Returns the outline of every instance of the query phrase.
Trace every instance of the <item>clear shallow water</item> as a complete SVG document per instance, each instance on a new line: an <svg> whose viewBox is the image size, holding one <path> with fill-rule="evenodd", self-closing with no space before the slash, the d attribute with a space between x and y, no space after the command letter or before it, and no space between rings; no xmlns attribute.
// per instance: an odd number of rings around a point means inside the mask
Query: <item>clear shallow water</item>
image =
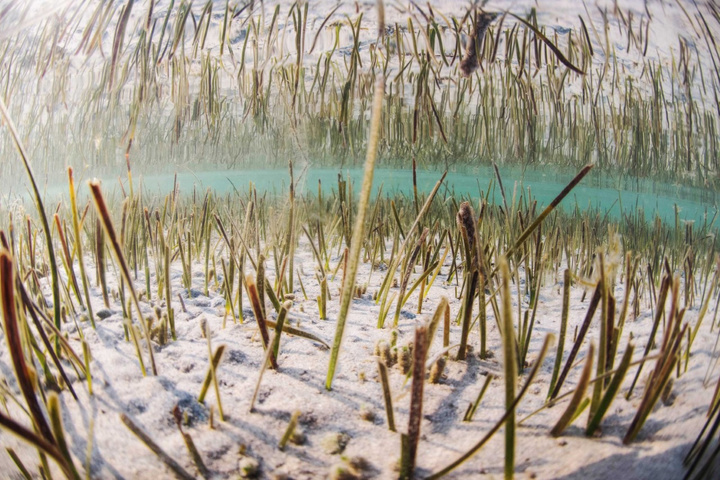
<svg viewBox="0 0 720 480"><path fill-rule="evenodd" d="M591 172L560 204L565 211L594 209L617 220L621 220L621 213L632 216L641 208L649 222L657 217L674 225L677 206L679 221L693 221L697 229L712 221L720 202L720 196L715 191L625 177L619 179ZM289 174L286 169L254 170L229 170L177 173L177 184L182 193L189 194L195 189L202 193L208 188L219 194L247 191L251 182L260 191L273 195L284 195L288 192ZM519 197L521 188L531 193L541 207L548 205L573 178L574 173L557 172L552 168L519 170L501 167L500 172L509 203L515 191ZM492 167L458 168L450 171L440 192L476 199L490 188L490 198L497 203L503 203ZM338 173L352 180L355 194L359 191L363 172L361 168L308 168L304 173L296 169L295 173L299 192L317 194L319 180L324 194L337 189ZM379 168L375 172L373 187L374 195L382 185L384 195L404 194L412 195L412 170ZM163 195L172 191L175 175L145 175L136 179L142 181L143 189L151 194ZM443 173L438 170L417 170L418 192L425 193L430 191Z"/></svg>

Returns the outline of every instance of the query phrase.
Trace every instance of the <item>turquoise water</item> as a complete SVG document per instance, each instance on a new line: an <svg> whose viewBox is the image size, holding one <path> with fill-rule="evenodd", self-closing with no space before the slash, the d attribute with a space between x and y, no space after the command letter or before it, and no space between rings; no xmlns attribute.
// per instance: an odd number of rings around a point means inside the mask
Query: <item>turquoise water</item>
<svg viewBox="0 0 720 480"><path fill-rule="evenodd" d="M637 214L640 208L648 222L658 217L672 226L676 220L680 222L693 222L697 231L713 221L712 229L718 228L720 218L713 220L720 207L720 195L715 191L630 177L614 178L598 172L590 172L561 203L560 208L567 212L575 210L586 211L591 209L616 220L621 220L621 212L628 216ZM272 195L288 195L289 173L287 169L236 169L232 170L181 171L177 173L177 184L181 193L187 195L195 191L203 195L208 188L220 195L236 192L246 193L252 183L260 193ZM537 169L499 168L508 203L523 190L529 192L541 208L549 204L571 180L576 172L563 172L554 167ZM502 204L502 198L493 168L488 166L469 167L465 166L450 170L439 193L477 200L481 195L498 204ZM349 168L331 167L301 169L296 166L295 173L298 192L317 195L319 180L324 195L337 189L338 174L352 181L355 194L359 192L363 171L358 167ZM412 169L377 168L374 175L373 194L382 186L384 195L412 195ZM136 174L134 178L136 190L140 184L142 190L152 196L164 196L173 190L175 174ZM428 193L443 174L439 169L417 170L417 181L419 193ZM55 185L48 179L43 192L47 204L67 198L67 186L63 177ZM124 189L128 190L126 177L108 176L102 182L104 192L110 199L120 194L119 179L124 182ZM0 205L19 197L26 203L32 199L26 187L19 186L16 190L0 199ZM78 177L79 196L85 199L88 193L84 180Z"/></svg>
<svg viewBox="0 0 720 480"><path fill-rule="evenodd" d="M630 178L613 178L591 172L560 204L565 211L595 209L619 220L622 212L629 216L641 208L649 222L658 216L665 222L674 223L677 209L679 221L693 221L697 229L712 221L720 201L718 194L714 191ZM180 191L188 195L194 189L203 192L209 188L220 194L236 191L246 192L251 183L261 192L283 196L288 190L289 174L286 169L272 170L233 170L178 173L177 180ZM552 169L499 169L509 203L514 192L520 196L520 188L531 193L541 207L549 204L573 177L574 173L557 172ZM470 197L476 199L490 189L489 198L498 203L503 201L491 166L460 168L450 171L440 192L452 193L457 197ZM324 193L337 189L338 173L352 180L356 195L359 190L363 172L361 168L309 168L304 171L296 168L295 174L299 192L317 194L319 180ZM388 169L380 168L375 171L373 189L375 194L381 184L385 195L401 194L412 195L412 171L408 169ZM174 175L146 175L141 178L144 189L149 193L165 194L173 189ZM419 192L429 192L442 175L441 171L417 170L417 183Z"/></svg>

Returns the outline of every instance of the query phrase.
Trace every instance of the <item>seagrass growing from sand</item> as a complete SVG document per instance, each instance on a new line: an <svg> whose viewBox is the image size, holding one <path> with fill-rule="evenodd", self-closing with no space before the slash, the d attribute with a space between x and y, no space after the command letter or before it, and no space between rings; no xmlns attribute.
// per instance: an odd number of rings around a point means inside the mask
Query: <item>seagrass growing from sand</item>
<svg viewBox="0 0 720 480"><path fill-rule="evenodd" d="M0 235L0 276L3 302L0 395L0 471L27 477L255 477L406 478L475 477L484 473L545 478L627 472L629 459L646 475L703 478L716 466L720 426L718 222L720 65L715 31L720 24L720 10L710 2L677 2L668 10L632 1L595 9L576 4L536 7L522 2L503 13L491 12L489 2L410 2L387 9L345 1L319 12L324 2L89 1L34 8L30 2L9 2L0 13L0 77L3 123L0 154L22 160L0 162ZM695 217L685 205L642 207L645 182L658 194L702 204ZM616 204L590 200L583 188L618 190ZM554 200L539 188L556 181Z"/></svg>

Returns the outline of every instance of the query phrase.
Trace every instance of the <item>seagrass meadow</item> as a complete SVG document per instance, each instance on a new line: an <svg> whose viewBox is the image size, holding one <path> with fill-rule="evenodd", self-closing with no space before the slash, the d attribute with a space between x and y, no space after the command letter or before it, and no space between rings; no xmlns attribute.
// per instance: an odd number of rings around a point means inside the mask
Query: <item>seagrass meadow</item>
<svg viewBox="0 0 720 480"><path fill-rule="evenodd" d="M720 262L718 190L720 183L720 8L715 2L663 1L532 2L528 1L373 2L212 0L5 1L0 1L0 473L2 478L183 478L362 479L379 478L702 479L720 476Z"/></svg>

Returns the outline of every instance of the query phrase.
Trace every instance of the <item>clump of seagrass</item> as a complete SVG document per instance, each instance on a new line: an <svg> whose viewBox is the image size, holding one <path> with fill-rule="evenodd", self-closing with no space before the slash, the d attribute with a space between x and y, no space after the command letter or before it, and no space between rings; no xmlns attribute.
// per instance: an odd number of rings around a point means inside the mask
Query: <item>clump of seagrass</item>
<svg viewBox="0 0 720 480"><path fill-rule="evenodd" d="M671 306L669 315L666 317L665 332L659 347L658 358L645 388L640 405L623 439L624 444L630 443L637 435L668 384L677 364L680 360L680 348L689 327L687 322L683 322L685 308L680 308L678 300L680 278L676 276L672 279L671 296ZM649 341L652 342L652 334Z"/></svg>
<svg viewBox="0 0 720 480"><path fill-rule="evenodd" d="M95 180L88 183L104 232L106 233L113 253L120 269L121 276L130 292L132 302L136 309L139 323L141 324L146 341L148 353L153 375L157 375L157 369L154 357L150 333L147 323L143 320L143 316L139 301L122 248L111 219L110 213L100 189L99 181ZM135 340L138 357L143 375L145 375L145 370L137 340ZM129 330L134 332L135 328L129 321ZM128 308L128 316L131 312Z"/></svg>
<svg viewBox="0 0 720 480"><path fill-rule="evenodd" d="M43 459L46 454L56 461L68 478L79 479L79 475L74 465L70 452L66 443L58 398L54 393L49 396L47 408L50 415L51 425L47 422L40 403L35 393L37 386L35 382L37 377L33 369L27 362L20 335L23 328L20 324L15 302L15 277L12 258L6 250L0 248L0 302L2 306L3 327L18 385L26 402L28 413L37 431L31 431L8 416L0 412L0 425L36 447Z"/></svg>
<svg viewBox="0 0 720 480"><path fill-rule="evenodd" d="M699 480L711 477L711 472L717 469L717 459L720 452L720 443L718 443L718 438L720 430L720 403L713 398L710 405L710 410L707 414L707 419L696 439L683 461L683 464L689 468L683 480ZM720 387L720 378L717 385ZM718 391L716 388L716 396Z"/></svg>

